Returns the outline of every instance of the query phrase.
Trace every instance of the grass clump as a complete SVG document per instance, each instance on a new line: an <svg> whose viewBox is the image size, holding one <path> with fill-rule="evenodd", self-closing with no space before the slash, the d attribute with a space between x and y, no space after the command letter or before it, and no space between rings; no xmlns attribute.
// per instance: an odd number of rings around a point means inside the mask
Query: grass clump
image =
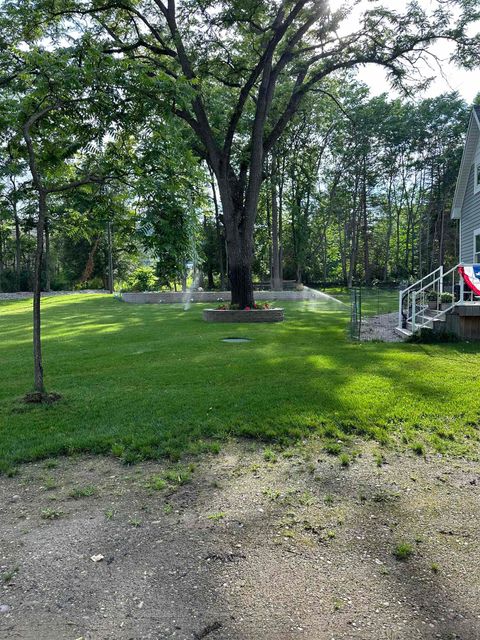
<svg viewBox="0 0 480 640"><path fill-rule="evenodd" d="M64 511L58 510L51 508L47 508L41 511L41 518L45 520L52 520L60 518L64 515Z"/></svg>
<svg viewBox="0 0 480 640"><path fill-rule="evenodd" d="M341 453L339 457L340 464L343 468L347 468L349 467L351 463L351 459L349 455L346 453Z"/></svg>
<svg viewBox="0 0 480 640"><path fill-rule="evenodd" d="M275 463L277 462L277 456L273 450L269 448L266 448L263 453L263 457L266 462Z"/></svg>
<svg viewBox="0 0 480 640"><path fill-rule="evenodd" d="M168 470L163 473L163 479L171 485L176 486L181 486L190 483L192 479L192 475L195 468L194 464L191 464L187 466L179 466L172 468Z"/></svg>
<svg viewBox="0 0 480 640"><path fill-rule="evenodd" d="M331 442L326 442L324 449L329 455L336 456L340 455L342 451L342 445L339 443L329 441Z"/></svg>
<svg viewBox="0 0 480 640"><path fill-rule="evenodd" d="M3 584L6 585L12 581L18 572L19 571L19 567L17 566L13 568L13 569L5 571L4 572L0 574L0 579Z"/></svg>
<svg viewBox="0 0 480 640"><path fill-rule="evenodd" d="M93 485L88 485L81 487L76 487L71 490L68 495L74 499L80 499L86 497L94 496L97 492L97 488Z"/></svg>
<svg viewBox="0 0 480 640"><path fill-rule="evenodd" d="M402 561L406 561L413 555L414 551L413 546L406 542L400 542L394 549L393 554L397 560Z"/></svg>
<svg viewBox="0 0 480 640"><path fill-rule="evenodd" d="M164 490L167 486L167 481L162 477L158 475L152 475L146 483L146 487L151 490L160 491Z"/></svg>
<svg viewBox="0 0 480 640"><path fill-rule="evenodd" d="M421 456L425 456L426 452L425 447L421 442L413 442L410 446L411 449L416 455Z"/></svg>
<svg viewBox="0 0 480 640"><path fill-rule="evenodd" d="M226 512L218 512L210 514L207 517L207 519L215 521L218 521L226 517Z"/></svg>

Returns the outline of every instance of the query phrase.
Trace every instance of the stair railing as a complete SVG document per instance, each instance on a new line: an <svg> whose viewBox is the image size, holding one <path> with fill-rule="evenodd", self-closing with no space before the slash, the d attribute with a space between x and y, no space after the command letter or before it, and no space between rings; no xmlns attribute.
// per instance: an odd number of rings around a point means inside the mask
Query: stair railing
<svg viewBox="0 0 480 640"><path fill-rule="evenodd" d="M447 271L441 266L420 280L411 285L406 289L399 292L399 313L398 324L399 328L407 329L409 322L412 334L424 327L432 326L434 321L444 316L457 305L465 301L466 295L470 301L474 301L473 291L466 291L463 279L457 271L462 262ZM451 293L451 304L441 302L441 296L445 293ZM428 304L432 291L436 300L435 309L430 309ZM449 305L443 307L443 304Z"/></svg>

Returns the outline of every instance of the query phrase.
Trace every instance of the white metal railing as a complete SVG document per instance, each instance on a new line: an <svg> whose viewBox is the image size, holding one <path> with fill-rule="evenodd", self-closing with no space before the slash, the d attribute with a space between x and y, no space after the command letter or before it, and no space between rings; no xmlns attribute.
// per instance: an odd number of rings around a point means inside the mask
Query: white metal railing
<svg viewBox="0 0 480 640"><path fill-rule="evenodd" d="M432 327L435 320L441 319L455 306L468 300L474 302L474 294L470 291L465 292L464 281L457 269L464 264L460 263L446 272L443 265L399 293L398 328L410 330L412 334L424 327ZM449 294L449 301L442 302L443 294Z"/></svg>

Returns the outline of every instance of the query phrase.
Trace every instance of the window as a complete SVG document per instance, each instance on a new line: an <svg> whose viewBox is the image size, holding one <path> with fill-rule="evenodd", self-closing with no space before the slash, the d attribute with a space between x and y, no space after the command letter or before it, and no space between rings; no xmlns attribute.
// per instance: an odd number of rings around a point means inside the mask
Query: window
<svg viewBox="0 0 480 640"><path fill-rule="evenodd" d="M476 264L480 264L480 229L478 229L474 231L474 248L473 263Z"/></svg>

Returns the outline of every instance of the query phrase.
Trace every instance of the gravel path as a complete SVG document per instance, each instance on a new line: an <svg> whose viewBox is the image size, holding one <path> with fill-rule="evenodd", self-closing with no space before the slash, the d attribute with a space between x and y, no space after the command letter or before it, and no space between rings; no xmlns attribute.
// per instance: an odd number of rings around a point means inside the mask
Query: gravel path
<svg viewBox="0 0 480 640"><path fill-rule="evenodd" d="M128 468L110 458L77 458L22 466L19 476L0 480L0 638L7 640L144 640L148 639L215 640L453 640L478 640L480 633L479 463L438 457L423 458L389 452L380 467L376 445L358 443L361 454L349 468L343 468L314 441L275 459L248 445L231 445L219 455L205 458L192 469L174 467L168 481L173 487L161 487L166 465L150 463ZM403 542L406 557L402 562L393 554Z"/></svg>
<svg viewBox="0 0 480 640"><path fill-rule="evenodd" d="M398 323L398 313L397 312L362 318L361 340L367 341L376 340L387 342L397 342L402 341L402 338L395 333L395 328Z"/></svg>

